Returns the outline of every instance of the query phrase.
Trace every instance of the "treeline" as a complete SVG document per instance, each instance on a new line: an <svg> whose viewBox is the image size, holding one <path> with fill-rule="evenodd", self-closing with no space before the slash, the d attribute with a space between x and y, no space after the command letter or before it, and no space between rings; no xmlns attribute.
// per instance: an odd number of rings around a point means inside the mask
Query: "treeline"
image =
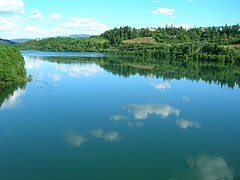
<svg viewBox="0 0 240 180"><path fill-rule="evenodd" d="M220 27L196 28L185 29L181 27L166 26L165 28L156 28L158 29L151 28L147 28L137 29L126 26L126 27L115 28L111 30L107 31L100 35L102 37L110 41L110 44L113 45L120 44L124 40L145 37L153 37L157 42L165 44L187 43L188 42L216 42L220 45L239 43L240 39L240 27L238 23L237 25L229 26L225 25Z"/></svg>
<svg viewBox="0 0 240 180"><path fill-rule="evenodd" d="M184 78L195 81L199 81L202 80L211 84L212 83L232 88L236 86L240 87L240 67L230 64L226 65L218 64L212 62L194 61L189 61L187 62L179 60L167 59L161 59L141 57L131 56L111 56L109 57L43 57L42 61L43 60L54 62L61 64L66 63L66 64L73 63L83 64L86 63L92 63L97 64L104 69L109 72L116 75L127 77L138 74L142 76L151 77L162 78L166 80L179 79L177 80Z"/></svg>
<svg viewBox="0 0 240 180"><path fill-rule="evenodd" d="M103 50L106 53L125 54L141 56L160 58L177 59L187 61L196 61L200 60L224 64L229 63L233 63L240 64L240 46L223 46L216 43L196 43L188 44L186 43L169 45L157 44L151 44L131 43L122 43L120 45Z"/></svg>
<svg viewBox="0 0 240 180"><path fill-rule="evenodd" d="M161 58L182 59L186 61L191 60L199 61L197 60L209 61L219 63L240 63L240 46L233 46L236 44L240 43L240 27L237 23L237 25L229 26L201 28L197 28L185 29L181 27L179 28L166 26L165 28L151 29L135 29L130 27L126 27L116 28L112 30L107 31L100 36L110 41L110 48L104 50L104 52L111 53L119 53L130 54L135 55ZM129 41L127 43L123 40L138 38L142 37L150 37L154 38L156 43L137 43Z"/></svg>
<svg viewBox="0 0 240 180"><path fill-rule="evenodd" d="M0 45L0 86L4 86L14 84L18 84L24 82L25 82L30 79L26 76L26 71L24 67L24 60L19 50L15 47L8 45Z"/></svg>
<svg viewBox="0 0 240 180"><path fill-rule="evenodd" d="M56 51L68 51L81 52L85 51L92 52L100 52L122 54L127 54L159 58L178 59L186 61L199 61L197 60L207 61L224 64L229 63L235 63L240 64L240 46L236 45L240 43L240 26L238 25L229 26L201 28L193 28L189 29L170 27L151 29L147 28L137 29L126 26L126 27L115 28L105 32L99 36L96 36L88 38L53 38L29 41L23 44L17 45L20 49L27 50ZM149 37L154 40L150 43L145 41L144 42L144 37ZM138 41L133 41L138 37ZM142 37L143 41L141 42Z"/></svg>
<svg viewBox="0 0 240 180"><path fill-rule="evenodd" d="M21 44L16 45L22 50L35 50L44 51L63 52L98 52L109 47L109 41L105 39L100 37L80 38L59 37L55 38L51 38L39 40L31 40Z"/></svg>
<svg viewBox="0 0 240 180"><path fill-rule="evenodd" d="M109 30L100 35L102 37L108 40L109 40L110 44L113 45L118 45L122 43L122 41L136 38L149 37L154 37L155 35L155 33L147 28L138 29L129 27L130 26L126 26L126 27L115 28L111 30Z"/></svg>

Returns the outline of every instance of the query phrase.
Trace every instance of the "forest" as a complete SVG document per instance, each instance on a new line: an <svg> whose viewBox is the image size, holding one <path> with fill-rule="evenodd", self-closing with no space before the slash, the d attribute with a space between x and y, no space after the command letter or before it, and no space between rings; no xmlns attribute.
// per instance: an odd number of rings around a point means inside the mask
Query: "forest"
<svg viewBox="0 0 240 180"><path fill-rule="evenodd" d="M232 63L240 64L240 26L238 24L231 26L211 27L203 28L201 27L197 28L185 29L181 27L177 28L172 26L171 27L167 26L164 28L155 28L157 29L145 28L140 29L132 28L127 26L113 29L105 32L99 36L93 36L89 38L67 38L61 37L38 40L32 40L16 46L22 50L60 51L89 52L100 52L118 54L128 54L141 56L174 59L180 59L186 61L198 61L198 60L223 64ZM150 41L145 41L147 37Z"/></svg>
<svg viewBox="0 0 240 180"><path fill-rule="evenodd" d="M0 86L2 87L7 85L18 84L25 82L29 80L29 77L27 77L25 68L24 67L24 60L20 52L16 47L9 45L0 45Z"/></svg>

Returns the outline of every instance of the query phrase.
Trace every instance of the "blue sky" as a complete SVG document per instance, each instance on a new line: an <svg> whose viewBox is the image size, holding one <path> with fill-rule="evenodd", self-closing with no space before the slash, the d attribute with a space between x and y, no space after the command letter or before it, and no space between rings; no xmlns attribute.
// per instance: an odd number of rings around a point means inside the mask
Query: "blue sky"
<svg viewBox="0 0 240 180"><path fill-rule="evenodd" d="M120 0L60 0L0 0L0 38L12 39L15 38L36 38L84 33L97 35L109 29L126 25L137 28L148 27L164 27L166 24L175 26L192 27L216 26L228 24L229 25L240 23L239 9L240 5L240 0Z"/></svg>

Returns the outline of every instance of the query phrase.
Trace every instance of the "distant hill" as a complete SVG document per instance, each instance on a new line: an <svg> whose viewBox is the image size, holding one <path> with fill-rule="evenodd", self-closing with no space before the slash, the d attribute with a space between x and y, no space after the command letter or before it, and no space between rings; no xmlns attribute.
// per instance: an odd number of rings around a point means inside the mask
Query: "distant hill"
<svg viewBox="0 0 240 180"><path fill-rule="evenodd" d="M18 43L22 43L26 42L30 40L31 40L33 39L25 38L22 38L18 39L11 39L11 41Z"/></svg>
<svg viewBox="0 0 240 180"><path fill-rule="evenodd" d="M91 36L92 35L84 34L75 34L73 35L68 36L71 38L87 38Z"/></svg>
<svg viewBox="0 0 240 180"><path fill-rule="evenodd" d="M10 40L2 39L0 37L0 44L18 44L18 43Z"/></svg>

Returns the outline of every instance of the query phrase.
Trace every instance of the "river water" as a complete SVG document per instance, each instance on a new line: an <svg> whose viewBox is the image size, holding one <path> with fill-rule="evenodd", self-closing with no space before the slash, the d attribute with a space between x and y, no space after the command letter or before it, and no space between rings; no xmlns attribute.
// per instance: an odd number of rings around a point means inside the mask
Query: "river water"
<svg viewBox="0 0 240 180"><path fill-rule="evenodd" d="M135 70L143 67L139 65L112 67L110 61L104 54L92 53L55 53L23 51L27 73L32 75L32 81L25 85L13 87L2 91L2 101L0 105L0 180L7 180L137 180L188 180L229 180L240 179L240 90L237 84L231 88L226 85L221 86L216 81L210 83L199 78L195 80L187 77L175 78L156 77L147 66L147 73L140 73L145 70ZM76 56L80 57L81 61L76 60Z"/></svg>

